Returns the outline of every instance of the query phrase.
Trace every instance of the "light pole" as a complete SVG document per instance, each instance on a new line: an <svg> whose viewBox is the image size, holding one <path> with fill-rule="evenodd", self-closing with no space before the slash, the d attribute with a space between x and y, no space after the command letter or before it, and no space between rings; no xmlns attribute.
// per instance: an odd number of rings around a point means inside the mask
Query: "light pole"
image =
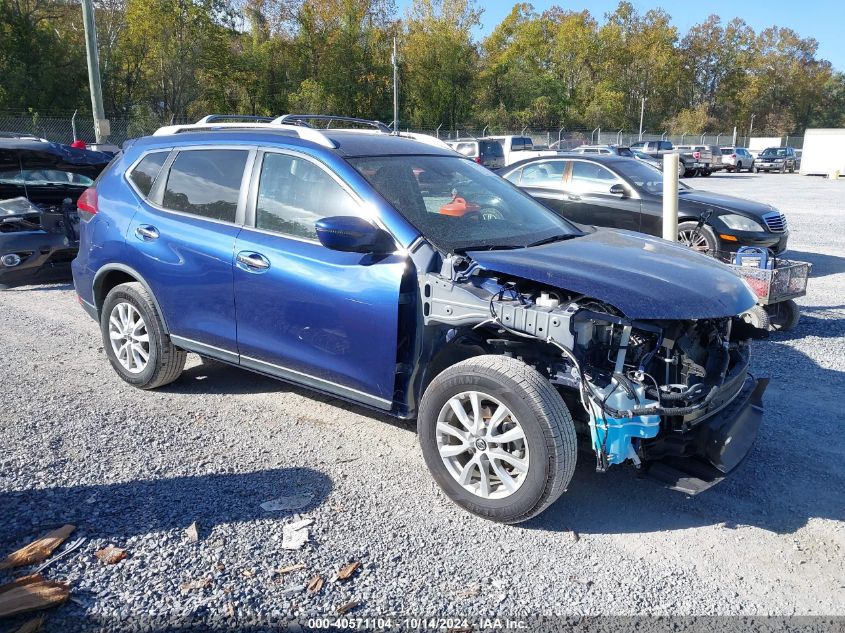
<svg viewBox="0 0 845 633"><path fill-rule="evenodd" d="M106 141L110 132L109 122L105 118L102 97L102 91L98 59L97 40L93 0L82 0L84 33L85 33L88 71L96 143L102 143Z"/></svg>
<svg viewBox="0 0 845 633"><path fill-rule="evenodd" d="M646 99L644 96L641 101L641 111L639 127L639 135L638 140L642 142L643 130L644 107Z"/></svg>
<svg viewBox="0 0 845 633"><path fill-rule="evenodd" d="M748 138L749 136L749 143L752 134L754 119L756 115L755 114L751 114L749 129Z"/></svg>
<svg viewBox="0 0 845 633"><path fill-rule="evenodd" d="M393 98L394 120L394 125L393 129L395 134L399 134L399 104L398 71L398 60L396 39L394 36L393 41L392 65L393 67ZM90 2L92 0L86 0Z"/></svg>

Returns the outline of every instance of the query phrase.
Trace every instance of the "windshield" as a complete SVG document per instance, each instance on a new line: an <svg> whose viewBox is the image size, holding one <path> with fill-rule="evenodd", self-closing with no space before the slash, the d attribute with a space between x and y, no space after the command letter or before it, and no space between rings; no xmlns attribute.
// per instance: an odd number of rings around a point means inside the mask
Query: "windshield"
<svg viewBox="0 0 845 633"><path fill-rule="evenodd" d="M784 148L766 148L761 154L761 156L766 156L785 157L787 154L787 150Z"/></svg>
<svg viewBox="0 0 845 633"><path fill-rule="evenodd" d="M458 157L438 156L386 156L348 159L349 161L378 192L428 239L436 246L449 252L478 249L523 247L536 242L582 234L573 225L556 215L519 189L480 165Z"/></svg>
<svg viewBox="0 0 845 633"><path fill-rule="evenodd" d="M662 195L663 187L663 172L649 164L642 161L632 160L630 161L620 161L614 164L620 175L638 188L652 194ZM679 190L690 190L690 187L679 181L678 186Z"/></svg>

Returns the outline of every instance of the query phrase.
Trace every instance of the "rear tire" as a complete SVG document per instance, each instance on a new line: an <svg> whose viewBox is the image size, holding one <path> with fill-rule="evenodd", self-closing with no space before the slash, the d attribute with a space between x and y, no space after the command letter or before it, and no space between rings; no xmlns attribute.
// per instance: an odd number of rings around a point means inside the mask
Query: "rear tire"
<svg viewBox="0 0 845 633"><path fill-rule="evenodd" d="M165 330L152 298L143 285L137 282L119 284L108 293L101 310L100 322L105 352L113 368L123 380L140 389L154 389L170 383L177 379L183 370L187 353L173 345Z"/></svg>
<svg viewBox="0 0 845 633"><path fill-rule="evenodd" d="M741 319L759 329L762 329L768 331L770 328L770 320L768 312L761 305L754 305L753 307L741 315Z"/></svg>
<svg viewBox="0 0 845 633"><path fill-rule="evenodd" d="M424 459L434 479L449 498L462 508L484 518L503 523L519 523L540 514L564 492L573 475L577 457L575 428L569 412L560 395L546 378L533 368L513 358L495 355L484 355L465 360L450 367L433 379L422 398L418 419L418 433ZM506 434L509 440L499 443L495 439Z"/></svg>
<svg viewBox="0 0 845 633"><path fill-rule="evenodd" d="M704 177L708 177L713 173L712 170L706 169L699 171L699 175L703 176Z"/></svg>

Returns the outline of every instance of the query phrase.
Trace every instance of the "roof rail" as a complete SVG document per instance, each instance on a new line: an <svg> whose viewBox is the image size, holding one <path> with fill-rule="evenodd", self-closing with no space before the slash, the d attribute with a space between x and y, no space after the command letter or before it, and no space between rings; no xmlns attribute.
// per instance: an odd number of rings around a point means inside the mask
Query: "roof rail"
<svg viewBox="0 0 845 633"><path fill-rule="evenodd" d="M202 118L196 122L197 125L218 122L260 122L269 123L273 121L273 117L268 116L248 115L232 115L210 114Z"/></svg>
<svg viewBox="0 0 845 633"><path fill-rule="evenodd" d="M177 134L185 132L195 132L221 130L235 130L258 129L283 132L331 149L335 149L339 146L324 134L318 130L310 127L272 122L204 122L200 122L193 124L174 125L161 127L154 132L154 136Z"/></svg>
<svg viewBox="0 0 845 633"><path fill-rule="evenodd" d="M308 120L323 121L327 121L327 128L330 127L332 121L348 123L355 123L374 128L383 133L393 133L392 129L382 122L375 120L370 120L361 118L320 114L285 114L273 120L274 123L297 125L308 127L313 127L308 124Z"/></svg>

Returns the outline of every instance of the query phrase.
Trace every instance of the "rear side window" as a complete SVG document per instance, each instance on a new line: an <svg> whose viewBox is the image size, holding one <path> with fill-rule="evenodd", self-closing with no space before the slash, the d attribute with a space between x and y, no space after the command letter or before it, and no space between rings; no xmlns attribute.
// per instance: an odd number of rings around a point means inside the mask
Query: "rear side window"
<svg viewBox="0 0 845 633"><path fill-rule="evenodd" d="M528 165L524 167L522 177L521 184L529 186L550 187L561 186L565 165L564 161L549 161Z"/></svg>
<svg viewBox="0 0 845 633"><path fill-rule="evenodd" d="M296 237L317 239L315 222L329 216L358 215L358 206L350 195L324 170L308 160L284 154L268 153L264 158L260 175L256 208L256 227Z"/></svg>
<svg viewBox="0 0 845 633"><path fill-rule="evenodd" d="M617 149L617 152L619 156L628 157L634 157L634 155L632 151L628 148L621 147Z"/></svg>
<svg viewBox="0 0 845 633"><path fill-rule="evenodd" d="M467 142L469 143L458 143L455 149L457 152L465 156L472 157L476 156L476 148L475 143Z"/></svg>
<svg viewBox="0 0 845 633"><path fill-rule="evenodd" d="M163 207L187 213L205 218L230 222L235 222L237 206L244 169L248 155L247 150L195 150L181 151L172 164L168 177L163 199Z"/></svg>
<svg viewBox="0 0 845 633"><path fill-rule="evenodd" d="M129 176L131 180L139 191L144 197L148 197L155 181L160 171L170 152L168 150L148 154L139 162L131 172Z"/></svg>

